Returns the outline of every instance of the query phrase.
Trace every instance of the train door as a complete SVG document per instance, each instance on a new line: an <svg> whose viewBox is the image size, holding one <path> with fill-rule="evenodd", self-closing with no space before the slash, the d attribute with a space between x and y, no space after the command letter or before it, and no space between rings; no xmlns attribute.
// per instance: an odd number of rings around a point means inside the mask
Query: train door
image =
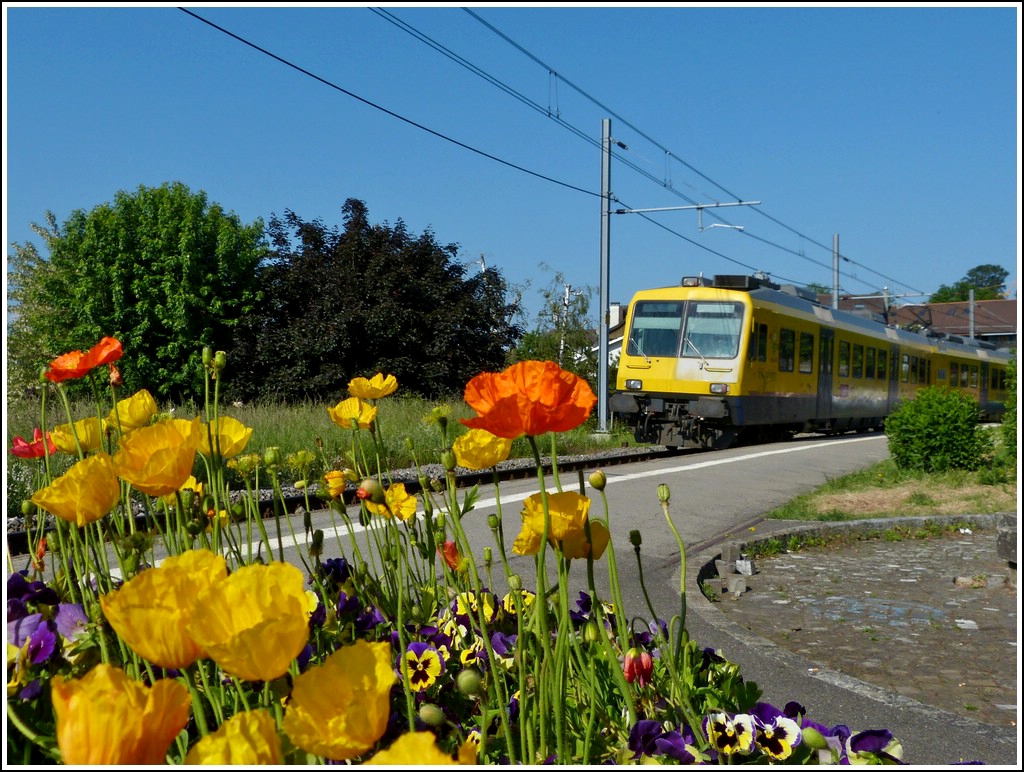
<svg viewBox="0 0 1024 772"><path fill-rule="evenodd" d="M832 414L832 379L834 336L834 330L821 326L820 331L818 383L817 394L816 419L824 424L828 424L831 420Z"/></svg>
<svg viewBox="0 0 1024 772"><path fill-rule="evenodd" d="M989 363L984 361L980 363L979 386L979 407L984 413L988 414L988 398L989 376Z"/></svg>
<svg viewBox="0 0 1024 772"><path fill-rule="evenodd" d="M900 368L899 346L893 345L890 352L890 364L888 376L889 385L888 394L888 406L887 415L893 411L899 398Z"/></svg>

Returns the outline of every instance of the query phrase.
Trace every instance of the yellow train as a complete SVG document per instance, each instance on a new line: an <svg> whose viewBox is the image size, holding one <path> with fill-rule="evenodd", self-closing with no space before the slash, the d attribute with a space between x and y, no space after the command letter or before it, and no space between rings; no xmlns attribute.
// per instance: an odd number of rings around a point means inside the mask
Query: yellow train
<svg viewBox="0 0 1024 772"><path fill-rule="evenodd" d="M1005 409L1007 369L1012 353L972 339L916 333L887 326L880 320L822 306L811 291L753 276L718 275L713 278L684 277L680 285L637 292L628 308L615 388L608 404L614 420L631 428L638 441L674 447L725 448L735 444L778 440L799 432L830 434L881 429L885 418L899 402L913 398L919 388L937 384L960 390L976 398L983 420L997 419Z"/></svg>

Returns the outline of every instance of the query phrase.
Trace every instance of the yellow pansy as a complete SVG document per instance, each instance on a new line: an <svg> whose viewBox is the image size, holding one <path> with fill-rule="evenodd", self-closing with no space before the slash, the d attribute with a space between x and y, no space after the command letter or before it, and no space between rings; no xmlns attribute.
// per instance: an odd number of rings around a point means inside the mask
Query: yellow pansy
<svg viewBox="0 0 1024 772"><path fill-rule="evenodd" d="M229 416L222 416L200 429L201 438L198 451L206 457L212 457L214 448L219 448L221 457L225 459L233 458L242 452L248 443L253 433L253 429L245 426L242 422ZM211 435L213 439L213 447L210 441Z"/></svg>
<svg viewBox="0 0 1024 772"><path fill-rule="evenodd" d="M453 449L458 465L468 469L480 470L490 468L507 459L511 449L512 441L508 439L494 435L484 429L471 429L454 440Z"/></svg>
<svg viewBox="0 0 1024 772"><path fill-rule="evenodd" d="M348 390L351 396L365 400L378 399L389 395L396 391L398 385L394 374L385 377L382 373L378 373L371 378L359 377L349 381Z"/></svg>
<svg viewBox="0 0 1024 772"><path fill-rule="evenodd" d="M142 657L163 668L183 669L205 655L204 650L188 632L188 626L194 615L198 594L226 580L228 573L225 558L208 550L189 550L180 555L168 557L159 567L144 570L113 592L101 597L101 604L105 617L125 644Z"/></svg>
<svg viewBox="0 0 1024 772"><path fill-rule="evenodd" d="M293 659L301 652L308 639L308 607L302 571L287 563L275 562L268 565L257 564L240 567L225 580L200 592L187 630L189 634L224 671L240 679L254 681L269 681L284 675Z"/></svg>
<svg viewBox="0 0 1024 772"><path fill-rule="evenodd" d="M120 487L113 460L103 451L75 463L66 473L32 496L31 501L41 508L61 519L82 526L98 520L111 511L120 497Z"/></svg>
<svg viewBox="0 0 1024 772"><path fill-rule="evenodd" d="M390 706L390 691L397 678L392 661L390 643L372 643L359 640L334 652L320 666L312 666L295 679L283 720L283 730L295 745L306 751L339 761L354 758L370 750L387 729Z"/></svg>
<svg viewBox="0 0 1024 772"><path fill-rule="evenodd" d="M202 738L188 753L184 761L185 765L247 766L283 764L283 755L275 719L266 709L255 709L236 714L220 726L217 731Z"/></svg>

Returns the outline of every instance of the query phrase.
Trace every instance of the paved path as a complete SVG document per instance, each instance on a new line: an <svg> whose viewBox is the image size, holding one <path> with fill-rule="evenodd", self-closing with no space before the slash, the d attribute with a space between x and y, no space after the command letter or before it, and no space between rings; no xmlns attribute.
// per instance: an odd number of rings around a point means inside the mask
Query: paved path
<svg viewBox="0 0 1024 772"><path fill-rule="evenodd" d="M811 718L830 713L854 729L889 727L903 742L909 763L948 764L967 759L1014 766L1020 759L1020 713L1018 697L1020 604L1014 577L996 552L995 517L988 516L946 535L920 539L852 541L841 546L810 547L754 560L755 574L746 578L748 589L737 597L727 593L712 603L691 591L691 605L728 657L731 649L744 663L743 673L769 690L786 689L781 699L800 699L786 694L802 693ZM807 530L807 523L768 521L758 526L759 538L775 538L784 544L789 535ZM721 546L698 557L690 580L699 587L699 576L721 553ZM877 532L894 525L908 527L910 520L871 521ZM950 518L914 519L912 523L947 522ZM862 696L876 702L853 707ZM774 669L760 664L775 661Z"/></svg>

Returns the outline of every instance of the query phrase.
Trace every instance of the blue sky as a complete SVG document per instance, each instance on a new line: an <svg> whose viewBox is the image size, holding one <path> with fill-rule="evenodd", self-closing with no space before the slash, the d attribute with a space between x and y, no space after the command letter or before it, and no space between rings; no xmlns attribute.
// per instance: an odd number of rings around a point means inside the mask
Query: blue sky
<svg viewBox="0 0 1024 772"><path fill-rule="evenodd" d="M429 229L440 244L459 243L461 260L498 268L534 314L558 274L575 290L589 289L596 312L600 285L601 126L608 118L616 148L610 164L613 208L641 209L761 201L753 205L610 216L608 300L625 304L639 288L676 284L683 275L764 271L782 283L832 285L832 239L838 234L841 292L858 295L888 293L897 302L915 302L984 262L1007 268L1009 296L1015 297L1020 251L1020 11L1018 5L832 7L530 6L188 6L189 10L253 45L248 45L173 6L69 7L5 4L4 243L40 242L29 225L111 201L116 193L178 180L249 222L291 210L304 219L342 227L341 206L348 197L365 201L372 222L404 223L414 236Z"/></svg>

